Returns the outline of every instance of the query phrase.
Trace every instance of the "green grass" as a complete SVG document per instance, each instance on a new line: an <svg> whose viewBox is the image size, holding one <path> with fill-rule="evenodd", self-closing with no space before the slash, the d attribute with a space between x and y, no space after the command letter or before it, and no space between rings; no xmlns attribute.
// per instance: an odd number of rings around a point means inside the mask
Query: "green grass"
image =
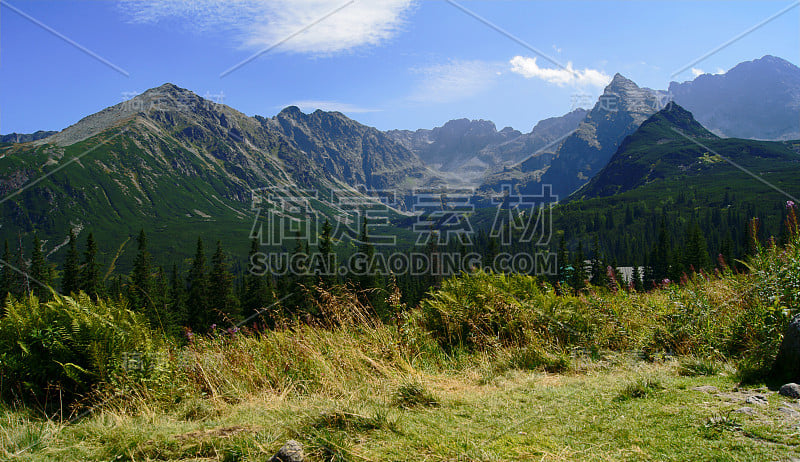
<svg viewBox="0 0 800 462"><path fill-rule="evenodd" d="M533 372L511 371L482 386L474 372L426 374L418 379L441 398L440 406L396 408L389 399L399 377L387 378L373 385L354 388L336 398L317 393L300 396L268 394L244 397L240 402L211 401L217 412L200 419L183 420L178 414L144 407L135 415L108 408L69 426L53 428L36 446L19 454L14 460L174 460L198 458L217 460L264 460L291 437L300 440L315 460L782 460L800 454L800 439L795 426L778 412L779 398L755 417L730 413L737 405L690 389L698 385L712 384L725 392L733 390L738 384L730 374L713 377L680 377L673 362L650 364L628 357L613 357L613 366L593 361L586 369L561 375ZM2 449L6 458L42 435L41 422L6 410L3 420L15 419L12 426L3 425ZM630 389L630 376L643 375L660 386L639 399L619 400L620 391Z"/></svg>
<svg viewBox="0 0 800 462"><path fill-rule="evenodd" d="M148 348L153 367L142 374L115 373L95 360L85 368L111 373L80 401L63 402L60 394L47 393L47 402L26 407L8 404L0 410L0 459L37 461L64 460L265 460L289 438L303 442L312 460L784 460L800 456L800 420L779 410L797 404L764 388L764 370L773 360L783 328L800 305L797 287L800 270L800 247L796 242L784 248L771 248L748 261L751 273L696 278L646 294L595 290L575 296L557 296L550 286L529 277L474 273L449 280L396 324L382 324L354 293L341 289L325 291L318 305L321 316L315 324L292 323L261 333L197 335L186 345L153 342ZM96 306L89 300L64 301L38 308L33 300L12 305L11 315L0 319L2 338L11 345L0 356L0 379L16 370L32 374L40 364L59 370L44 354L30 356L31 347L16 349L17 337L37 346L42 322L56 329L82 318L97 336L108 334L105 312L122 314L117 305ZM752 405L754 415L738 412L755 393L767 395L767 406ZM742 372L760 371L750 383L741 382ZM60 344L73 344L66 331ZM59 303L75 309L60 310Z"/></svg>

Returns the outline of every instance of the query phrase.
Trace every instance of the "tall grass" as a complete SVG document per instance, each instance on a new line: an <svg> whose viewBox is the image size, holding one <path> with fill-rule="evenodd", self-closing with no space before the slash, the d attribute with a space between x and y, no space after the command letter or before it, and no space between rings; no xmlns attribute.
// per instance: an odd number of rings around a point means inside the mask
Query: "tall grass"
<svg viewBox="0 0 800 462"><path fill-rule="evenodd" d="M260 332L221 327L208 335L195 335L183 342L165 340L151 332L141 317L117 302L93 301L84 295L75 298L59 297L46 304L32 298L9 302L0 323L0 389L6 400L18 400L44 407L58 395L75 399L92 394L120 412L134 412L143 407L181 408L183 418L207 415L201 400L235 401L265 395L387 396L388 400L421 372L497 373L510 369L541 369L557 373L571 368L570 356L577 350L593 356L605 350L638 351L651 360L667 355L690 356L698 361L733 360L748 374L762 374L774 358L789 316L798 312L800 292L800 247L796 240L783 248L768 248L749 261L749 274L696 275L685 282L648 293L598 291L561 296L547 283L529 276L475 272L448 279L414 308L398 314L397 324L384 324L353 288L318 289L313 297L319 317L306 323L288 319L272 330ZM125 353L137 352L140 368L125 367Z"/></svg>

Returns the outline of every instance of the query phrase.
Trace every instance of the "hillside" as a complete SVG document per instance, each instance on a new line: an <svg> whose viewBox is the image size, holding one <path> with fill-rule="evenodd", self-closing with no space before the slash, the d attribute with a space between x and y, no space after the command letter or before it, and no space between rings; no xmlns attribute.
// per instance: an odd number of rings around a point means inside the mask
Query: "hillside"
<svg viewBox="0 0 800 462"><path fill-rule="evenodd" d="M227 241L243 252L256 216L253 206L253 195L264 188L282 188L300 196L317 191L311 207L330 218L342 213L333 209L337 200L330 193L336 189L359 197L371 190L392 189L401 192L437 180L415 155L377 130L357 123L338 113L321 112L304 114L294 107L286 108L273 118L249 117L229 107L203 99L169 83L87 117L60 132L28 144L13 144L2 148L0 163L0 196L7 198L0 204L3 225L0 229L0 238L15 242L19 230L25 235L36 231L45 242L45 251L51 252L64 242L70 229L93 231L102 249L118 249L141 228L151 232L160 258L184 258L191 246L186 244L187 237L200 233ZM113 253L103 259L109 264Z"/></svg>
<svg viewBox="0 0 800 462"><path fill-rule="evenodd" d="M715 181L720 185L732 186L736 183L758 181L739 169L736 165L746 168L766 181L774 180L776 185L792 185L795 192L800 183L788 181L800 172L800 160L797 155L797 143L762 142L749 140L719 138L695 121L691 113L673 103L644 122L639 129L624 140L607 165L582 188L573 195L571 199L601 197L623 193L656 182L682 181L688 186L697 178L702 178L702 182Z"/></svg>

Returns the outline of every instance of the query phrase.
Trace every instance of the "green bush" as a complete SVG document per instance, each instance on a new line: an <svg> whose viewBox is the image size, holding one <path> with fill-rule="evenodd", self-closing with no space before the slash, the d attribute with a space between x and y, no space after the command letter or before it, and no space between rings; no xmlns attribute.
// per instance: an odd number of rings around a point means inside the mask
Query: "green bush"
<svg viewBox="0 0 800 462"><path fill-rule="evenodd" d="M19 400L45 407L55 404L60 400L70 402L90 391L99 384L109 382L120 376L145 375L152 362L153 340L145 319L117 302L94 301L84 293L73 298L55 295L53 301L44 303L33 297L7 301L3 316L0 320L0 393L4 399Z"/></svg>
<svg viewBox="0 0 800 462"><path fill-rule="evenodd" d="M747 295L748 308L742 313L733 329L729 350L740 356L739 371L742 379L746 381L761 379L767 375L774 361L783 338L783 334L793 316L800 313L800 236L796 236L784 247L775 246L762 250L748 262L752 284Z"/></svg>

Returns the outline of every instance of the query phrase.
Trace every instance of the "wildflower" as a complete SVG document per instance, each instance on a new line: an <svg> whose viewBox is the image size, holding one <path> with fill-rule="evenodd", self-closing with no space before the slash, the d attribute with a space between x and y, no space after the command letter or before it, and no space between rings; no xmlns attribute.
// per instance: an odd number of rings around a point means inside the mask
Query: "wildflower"
<svg viewBox="0 0 800 462"><path fill-rule="evenodd" d="M795 205L794 201L790 200L789 199L786 203L786 207L789 209L793 208Z"/></svg>

